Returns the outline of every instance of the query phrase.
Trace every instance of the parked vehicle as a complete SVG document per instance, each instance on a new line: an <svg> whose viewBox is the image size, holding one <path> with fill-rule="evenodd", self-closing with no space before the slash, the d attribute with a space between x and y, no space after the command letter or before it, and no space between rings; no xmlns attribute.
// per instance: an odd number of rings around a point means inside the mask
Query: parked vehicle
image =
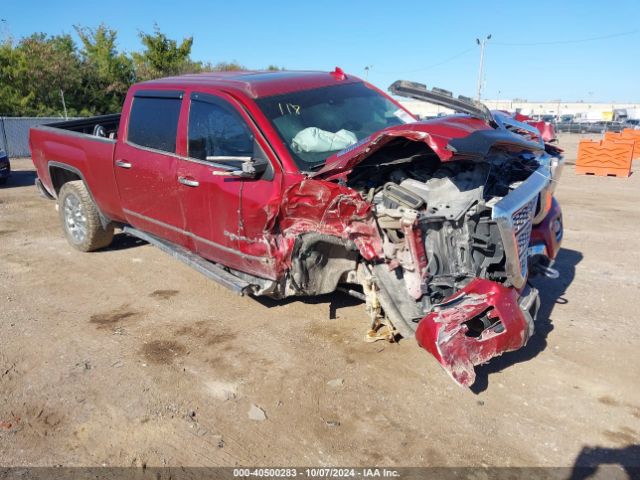
<svg viewBox="0 0 640 480"><path fill-rule="evenodd" d="M587 133L587 123L585 122L580 123L580 122L571 121L567 122L561 121L555 125L555 129L559 132L578 133Z"/></svg>
<svg viewBox="0 0 640 480"><path fill-rule="evenodd" d="M582 123L583 133L603 133L608 131L617 132L622 131L625 127L621 122L603 121L599 121L595 122Z"/></svg>
<svg viewBox="0 0 640 480"><path fill-rule="evenodd" d="M561 210L553 195L562 164L561 150L542 142L536 129L468 99L402 80L391 85L393 94L432 101L462 114L419 122L396 101L373 86L336 68L334 72L241 72L188 75L135 84L128 92L121 114L33 127L29 137L40 188L58 202L62 227L71 246L86 252L109 246L116 228L152 243L238 293L278 298L321 295L340 289L364 301L368 317L368 340L416 337L419 344L432 354L456 382L469 387L475 380L474 367L504 352L522 348L533 333L539 302L538 291L526 282L531 273L557 274L550 266L558 251L563 233Z"/></svg>
<svg viewBox="0 0 640 480"><path fill-rule="evenodd" d="M555 125L556 130L560 132L579 133L603 133L607 131L620 132L626 127L622 122L608 121L596 121L590 122L584 121L582 122L560 122Z"/></svg>
<svg viewBox="0 0 640 480"><path fill-rule="evenodd" d="M515 120L528 124L537 129L540 133L540 138L545 142L555 142L557 141L555 128L552 115L538 115L533 118L516 112L516 113L512 115Z"/></svg>
<svg viewBox="0 0 640 480"><path fill-rule="evenodd" d="M11 173L11 170L9 158L6 152L0 149L0 186L6 183Z"/></svg>
<svg viewBox="0 0 640 480"><path fill-rule="evenodd" d="M629 128L637 130L640 130L640 119L627 119L623 122L622 123L623 129L625 128Z"/></svg>

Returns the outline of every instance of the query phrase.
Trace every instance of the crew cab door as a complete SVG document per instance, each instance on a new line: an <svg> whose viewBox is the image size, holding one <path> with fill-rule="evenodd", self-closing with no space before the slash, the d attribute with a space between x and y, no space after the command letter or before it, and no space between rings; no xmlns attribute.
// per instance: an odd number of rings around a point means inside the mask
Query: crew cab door
<svg viewBox="0 0 640 480"><path fill-rule="evenodd" d="M187 133L184 153L178 161L177 171L179 199L185 216L186 228L193 241L193 247L201 256L233 268L267 278L275 278L275 262L271 246L272 236L269 228L276 210L267 208L278 200L279 182L275 182L275 158L267 159L265 151L268 146L251 120L234 99L223 94L206 94L193 92L190 96L185 128ZM267 171L258 178L243 178L228 174L240 168L242 159L260 157L269 162Z"/></svg>
<svg viewBox="0 0 640 480"><path fill-rule="evenodd" d="M183 94L178 91L152 90L142 90L135 93L132 99L124 135L117 143L114 159L114 170L122 205L127 221L133 226L178 244L185 245L188 239L183 232L184 223L178 198L178 187L176 175L177 159L176 148L178 125Z"/></svg>

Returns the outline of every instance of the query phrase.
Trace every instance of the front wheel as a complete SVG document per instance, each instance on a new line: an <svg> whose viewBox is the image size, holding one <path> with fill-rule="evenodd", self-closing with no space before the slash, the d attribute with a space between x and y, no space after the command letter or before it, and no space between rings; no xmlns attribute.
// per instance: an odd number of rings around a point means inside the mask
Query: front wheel
<svg viewBox="0 0 640 480"><path fill-rule="evenodd" d="M84 252L93 251L108 246L112 241L114 233L113 225L109 225L105 228L101 223L99 212L86 187L82 181L71 181L63 185L58 196L58 209L67 241L75 248Z"/></svg>

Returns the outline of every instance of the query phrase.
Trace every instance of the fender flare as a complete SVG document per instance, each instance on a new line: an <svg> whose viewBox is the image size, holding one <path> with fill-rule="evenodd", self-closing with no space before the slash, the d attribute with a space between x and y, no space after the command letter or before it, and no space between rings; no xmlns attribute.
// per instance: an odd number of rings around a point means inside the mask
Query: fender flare
<svg viewBox="0 0 640 480"><path fill-rule="evenodd" d="M85 186L86 187L90 197L99 213L100 221L104 229L111 222L111 219L104 214L96 201L87 181L81 171L75 167L62 162L54 161L47 161L47 168L54 192L55 193L49 192L56 200L58 196L58 191L55 190L55 185L53 185L52 168L53 167L68 171L78 176Z"/></svg>

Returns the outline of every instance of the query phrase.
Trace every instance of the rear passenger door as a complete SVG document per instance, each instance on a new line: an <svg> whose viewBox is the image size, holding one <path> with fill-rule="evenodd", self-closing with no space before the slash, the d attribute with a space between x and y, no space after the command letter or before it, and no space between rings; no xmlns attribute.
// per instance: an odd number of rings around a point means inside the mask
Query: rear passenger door
<svg viewBox="0 0 640 480"><path fill-rule="evenodd" d="M151 90L144 90L135 92L132 102L126 128L126 137L117 143L114 159L114 170L122 205L128 222L135 227L181 245L187 245L187 237L183 229L184 222L179 203L176 173L177 161L176 149L178 126L183 94L179 91Z"/></svg>

